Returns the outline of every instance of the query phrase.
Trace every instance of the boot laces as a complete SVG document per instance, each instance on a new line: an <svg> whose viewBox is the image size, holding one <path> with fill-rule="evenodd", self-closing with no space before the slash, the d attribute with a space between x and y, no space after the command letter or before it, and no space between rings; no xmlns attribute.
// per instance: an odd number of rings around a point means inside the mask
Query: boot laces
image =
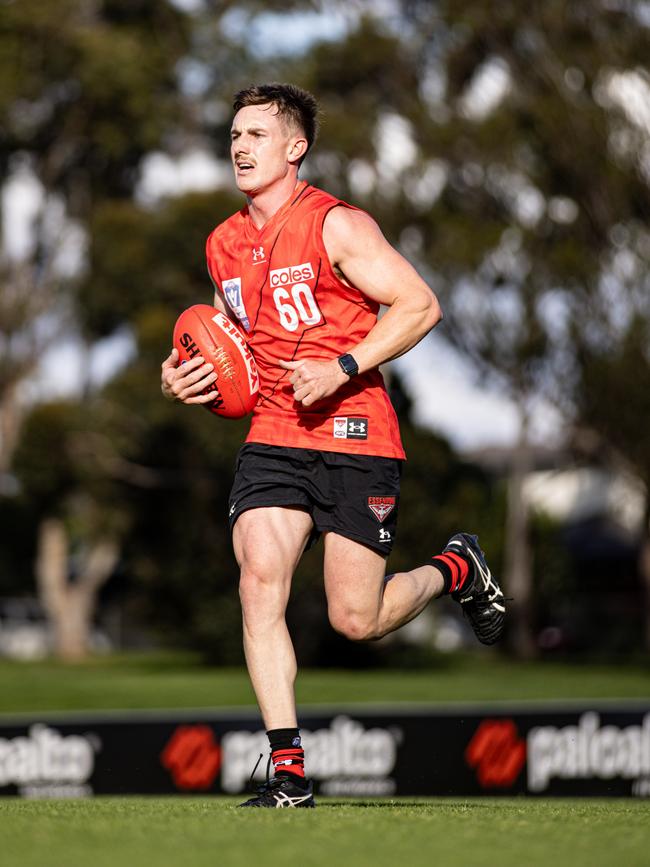
<svg viewBox="0 0 650 867"><path fill-rule="evenodd" d="M263 753L260 754L249 778L248 785L249 790L259 796L263 796L272 792L285 782L285 778L281 777L270 776L270 769L272 758L271 754L267 760L266 773L266 778L264 782L258 785L254 784L254 777L258 767L263 757Z"/></svg>

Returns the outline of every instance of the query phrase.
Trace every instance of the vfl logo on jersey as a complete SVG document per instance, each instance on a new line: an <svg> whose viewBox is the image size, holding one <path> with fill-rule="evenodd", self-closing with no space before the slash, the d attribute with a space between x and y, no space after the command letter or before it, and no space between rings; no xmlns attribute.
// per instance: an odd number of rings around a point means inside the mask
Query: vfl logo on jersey
<svg viewBox="0 0 650 867"><path fill-rule="evenodd" d="M241 286L241 277L227 279L223 284L223 291L229 307L235 314L247 332L250 328L250 324L243 301Z"/></svg>
<svg viewBox="0 0 650 867"><path fill-rule="evenodd" d="M252 248L252 258L254 264L260 264L266 260L265 254L263 246L256 248Z"/></svg>
<svg viewBox="0 0 650 867"><path fill-rule="evenodd" d="M372 496L368 498L368 506L380 523L383 523L396 506L396 497L392 496ZM387 542L390 538L390 536L386 540Z"/></svg>
<svg viewBox="0 0 650 867"><path fill-rule="evenodd" d="M339 439L353 439L368 440L368 418L342 417L335 417L333 420L333 437Z"/></svg>

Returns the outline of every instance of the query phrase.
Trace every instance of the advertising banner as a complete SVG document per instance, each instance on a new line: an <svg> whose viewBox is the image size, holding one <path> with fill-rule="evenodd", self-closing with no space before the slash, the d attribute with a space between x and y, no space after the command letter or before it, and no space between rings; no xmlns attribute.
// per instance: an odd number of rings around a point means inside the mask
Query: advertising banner
<svg viewBox="0 0 650 867"><path fill-rule="evenodd" d="M398 706L370 709L361 707L333 710L311 708L300 714L307 773L314 781L317 794L338 797L524 795L541 796L650 796L650 705L629 703L576 705ZM249 790L251 773L260 758L253 783L265 779L269 743L258 716L246 711L202 711L159 713L129 712L67 716L0 717L0 794L28 797L84 797L96 794L243 794Z"/></svg>

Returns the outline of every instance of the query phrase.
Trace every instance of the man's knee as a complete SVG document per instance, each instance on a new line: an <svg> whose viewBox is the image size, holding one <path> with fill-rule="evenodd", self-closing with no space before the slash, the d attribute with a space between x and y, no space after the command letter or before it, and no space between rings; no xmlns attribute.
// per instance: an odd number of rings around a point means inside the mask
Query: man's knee
<svg viewBox="0 0 650 867"><path fill-rule="evenodd" d="M240 601L244 610L255 608L260 605L267 607L274 602L280 602L285 596L284 581L280 575L261 568L254 568L249 566L243 568L240 575L239 588Z"/></svg>
<svg viewBox="0 0 650 867"><path fill-rule="evenodd" d="M348 639L354 641L373 641L382 637L378 627L377 618L360 612L342 608L329 609L329 620L334 629Z"/></svg>

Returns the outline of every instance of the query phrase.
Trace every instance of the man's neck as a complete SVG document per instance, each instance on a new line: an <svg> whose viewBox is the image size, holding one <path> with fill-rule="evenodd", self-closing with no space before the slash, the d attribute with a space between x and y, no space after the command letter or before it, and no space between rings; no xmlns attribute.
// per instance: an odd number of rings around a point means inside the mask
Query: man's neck
<svg viewBox="0 0 650 867"><path fill-rule="evenodd" d="M293 174L284 178L279 182L264 190L247 198L248 208L251 219L257 229L261 229L282 207L292 195L300 181L297 176Z"/></svg>

